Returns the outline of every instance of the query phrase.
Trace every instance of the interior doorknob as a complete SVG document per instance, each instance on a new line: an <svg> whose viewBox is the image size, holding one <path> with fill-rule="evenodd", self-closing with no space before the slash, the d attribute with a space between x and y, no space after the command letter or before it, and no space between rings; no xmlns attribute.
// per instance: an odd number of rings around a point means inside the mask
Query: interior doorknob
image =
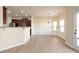
<svg viewBox="0 0 79 59"><path fill-rule="evenodd" d="M77 30L76 29L74 34L77 34Z"/></svg>
<svg viewBox="0 0 79 59"><path fill-rule="evenodd" d="M78 34L76 32L73 34Z"/></svg>
<svg viewBox="0 0 79 59"><path fill-rule="evenodd" d="M75 31L77 31L76 29Z"/></svg>

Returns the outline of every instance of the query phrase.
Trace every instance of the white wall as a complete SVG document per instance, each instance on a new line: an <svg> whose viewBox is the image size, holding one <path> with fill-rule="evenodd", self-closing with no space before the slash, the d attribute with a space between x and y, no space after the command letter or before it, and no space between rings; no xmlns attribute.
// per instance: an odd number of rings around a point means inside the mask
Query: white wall
<svg viewBox="0 0 79 59"><path fill-rule="evenodd" d="M3 24L4 27L9 27L9 23L11 23L12 17L11 16L7 16L7 19L6 24Z"/></svg>
<svg viewBox="0 0 79 59"><path fill-rule="evenodd" d="M12 48L25 43L30 39L30 28L0 28L1 33L0 34L0 51L7 49Z"/></svg>
<svg viewBox="0 0 79 59"><path fill-rule="evenodd" d="M73 18L73 11L72 7L67 7L66 12L66 44L70 45L69 46L73 47L73 25L74 27Z"/></svg>
<svg viewBox="0 0 79 59"><path fill-rule="evenodd" d="M33 17L32 20L32 35L51 35L53 31L52 24L53 23L48 23L49 18L51 21L52 19L53 18L43 17Z"/></svg>
<svg viewBox="0 0 79 59"><path fill-rule="evenodd" d="M0 27L4 26L3 25L3 8L4 7L0 6Z"/></svg>
<svg viewBox="0 0 79 59"><path fill-rule="evenodd" d="M58 26L59 26L59 21L63 19L64 19L64 23L66 19L65 18L65 11L63 11L63 12L57 15L57 18L56 16L51 18L52 17L47 18L49 17L33 17L32 20L32 35L56 35L64 39L65 39L65 31L63 32L61 32ZM57 21L58 22L57 27L57 31L53 31L53 21ZM47 23L49 19L50 21L51 19L51 23Z"/></svg>
<svg viewBox="0 0 79 59"><path fill-rule="evenodd" d="M9 16L7 18L7 24L5 25L9 26L9 23L11 23L12 18L13 17Z"/></svg>

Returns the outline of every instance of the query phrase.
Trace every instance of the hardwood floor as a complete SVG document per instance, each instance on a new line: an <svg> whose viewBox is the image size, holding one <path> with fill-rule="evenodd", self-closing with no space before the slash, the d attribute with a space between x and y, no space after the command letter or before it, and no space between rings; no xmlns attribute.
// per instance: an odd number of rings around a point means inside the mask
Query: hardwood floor
<svg viewBox="0 0 79 59"><path fill-rule="evenodd" d="M23 45L13 48L0 52L3 53L76 53L76 51L72 50L72 49L65 45L65 41L62 39L58 37L54 36L32 36L30 40L28 42Z"/></svg>

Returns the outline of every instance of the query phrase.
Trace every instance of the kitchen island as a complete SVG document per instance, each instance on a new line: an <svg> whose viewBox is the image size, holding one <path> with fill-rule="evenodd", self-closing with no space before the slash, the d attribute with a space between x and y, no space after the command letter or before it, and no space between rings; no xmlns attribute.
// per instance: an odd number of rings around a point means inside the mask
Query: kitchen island
<svg viewBox="0 0 79 59"><path fill-rule="evenodd" d="M11 48L21 45L27 42L30 38L30 27L0 27L0 51Z"/></svg>

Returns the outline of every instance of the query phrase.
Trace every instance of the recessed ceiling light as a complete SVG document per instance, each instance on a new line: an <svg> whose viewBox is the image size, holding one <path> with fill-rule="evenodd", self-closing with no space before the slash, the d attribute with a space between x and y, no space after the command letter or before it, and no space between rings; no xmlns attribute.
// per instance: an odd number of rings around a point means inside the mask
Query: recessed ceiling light
<svg viewBox="0 0 79 59"><path fill-rule="evenodd" d="M25 16L28 16L26 13Z"/></svg>
<svg viewBox="0 0 79 59"><path fill-rule="evenodd" d="M8 10L8 13L10 13L12 12Z"/></svg>
<svg viewBox="0 0 79 59"><path fill-rule="evenodd" d="M22 11L21 9L21 13L24 13L23 9Z"/></svg>
<svg viewBox="0 0 79 59"><path fill-rule="evenodd" d="M17 14L14 16L19 16Z"/></svg>

